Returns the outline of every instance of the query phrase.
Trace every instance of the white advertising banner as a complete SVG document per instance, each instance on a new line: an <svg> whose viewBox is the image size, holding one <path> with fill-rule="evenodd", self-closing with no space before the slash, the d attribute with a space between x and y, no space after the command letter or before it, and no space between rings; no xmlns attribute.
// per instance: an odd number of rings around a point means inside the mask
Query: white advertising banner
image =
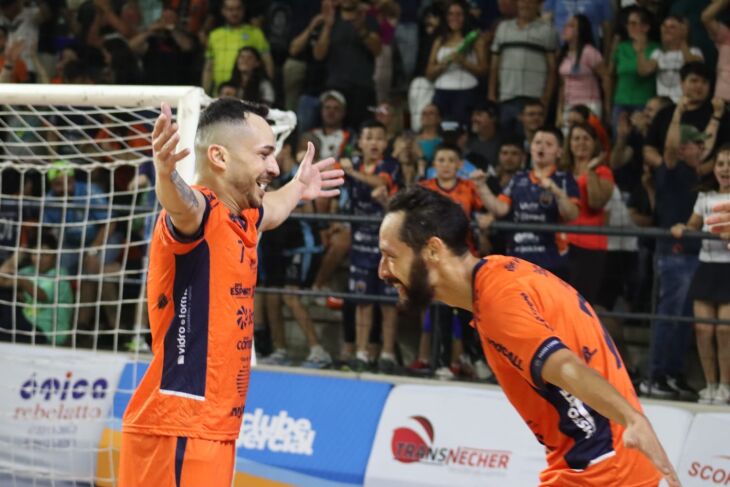
<svg viewBox="0 0 730 487"><path fill-rule="evenodd" d="M394 388L387 400L376 434L365 477L365 486L383 487L430 486L527 486L538 484L538 473L546 466L544 450L502 393L492 390L454 387L403 385Z"/></svg>
<svg viewBox="0 0 730 487"><path fill-rule="evenodd" d="M95 452L111 406L121 372L128 358L110 354L9 344L0 344L0 458L0 472L11 472L15 475L33 475L65 480L93 480L96 458Z"/></svg>
<svg viewBox="0 0 730 487"><path fill-rule="evenodd" d="M642 404L645 414L650 421L671 462L676 468L679 464L683 450L685 440L693 421L694 416L692 412L680 408L655 404Z"/></svg>
<svg viewBox="0 0 730 487"><path fill-rule="evenodd" d="M685 442L682 457L677 468L683 487L705 487L730 486L730 413L698 413L695 417Z"/></svg>

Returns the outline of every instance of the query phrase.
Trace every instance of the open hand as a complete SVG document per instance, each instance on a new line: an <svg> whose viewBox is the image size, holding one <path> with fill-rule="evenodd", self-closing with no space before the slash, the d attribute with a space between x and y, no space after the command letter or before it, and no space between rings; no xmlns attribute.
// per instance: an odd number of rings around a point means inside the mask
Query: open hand
<svg viewBox="0 0 730 487"><path fill-rule="evenodd" d="M340 191L338 187L344 183L344 172L340 169L330 169L335 163L334 158L327 158L316 163L312 163L315 151L314 145L308 141L307 151L299 166L295 179L304 185L304 189L302 195L302 200L313 200L317 198L327 198L339 195Z"/></svg>
<svg viewBox="0 0 730 487"><path fill-rule="evenodd" d="M669 487L681 487L677 474L667 456L647 418L642 415L637 415L636 419L628 424L623 434L623 442L626 447L638 450L644 454L656 467L663 475Z"/></svg>
<svg viewBox="0 0 730 487"><path fill-rule="evenodd" d="M171 109L168 104L163 102L161 105L161 112L155 124L152 134L153 162L158 176L164 178L170 176L175 169L177 163L189 155L190 151L186 148L176 152L176 147L180 139L177 123L173 122Z"/></svg>

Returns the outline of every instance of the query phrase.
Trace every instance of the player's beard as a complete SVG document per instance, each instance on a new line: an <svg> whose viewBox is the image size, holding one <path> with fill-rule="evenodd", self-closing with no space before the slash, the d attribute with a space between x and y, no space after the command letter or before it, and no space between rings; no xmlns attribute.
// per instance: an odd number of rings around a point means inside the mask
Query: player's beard
<svg viewBox="0 0 730 487"><path fill-rule="evenodd" d="M402 309L420 313L426 309L430 304L434 295L434 291L429 281L428 270L424 260L420 255L416 255L411 265L409 276L409 281L410 285L405 289L406 293L406 297L399 302L399 307Z"/></svg>

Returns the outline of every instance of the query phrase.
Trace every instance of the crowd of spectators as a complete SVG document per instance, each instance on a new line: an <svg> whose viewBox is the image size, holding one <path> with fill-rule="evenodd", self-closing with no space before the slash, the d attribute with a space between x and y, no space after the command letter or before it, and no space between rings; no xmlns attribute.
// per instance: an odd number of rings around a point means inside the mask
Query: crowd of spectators
<svg viewBox="0 0 730 487"><path fill-rule="evenodd" d="M700 230L710 204L730 197L730 114L730 0L273 0L85 0L0 0L0 83L101 83L201 85L211 96L234 96L297 112L298 127L279 156L283 174L292 174L303 142L314 141L319 157L335 157L348 178L341 198L317 201L299 211L378 216L396 189L420 183L459 202L473 222L472 253L507 253L538 264L571 283L595 309L655 312L663 318L652 323L648 365L628 364L643 395L721 403L730 401L730 325L704 324L702 318L730 318L730 254L719 245L683 236L686 229ZM270 329L273 345L265 362L291 363L282 329L281 302L289 308L311 347L305 366L326 367L336 364L355 370L408 371L447 378L487 378L489 373L467 315L456 310L432 309L425 316L407 317L386 301L319 299L310 304L342 309L343 343L340 350L324 350L302 299L269 297L258 305L257 326ZM262 239L262 284L393 297L395 291L378 279L378 225L358 222L306 223L298 221ZM496 220L585 226L662 227L675 237L654 239L525 230L506 232L491 229ZM62 165L46 175L50 191L73 198L102 198ZM63 266L70 274L111 272L119 262L114 252L81 256L68 251ZM114 243L115 227L92 225L77 236L72 230L61 236L62 248L99 247ZM412 364L402 364L398 328L413 322L423 330ZM694 333L706 384L698 394L687 382L685 360ZM87 300L114 292L113 284L85 282L73 290ZM603 321L617 346L627 358L623 321L609 317ZM40 252L54 242L52 235L41 235L35 248ZM696 326L664 318L695 315ZM441 334L439 353L430 353L435 330ZM36 276L43 272L44 260L31 256ZM338 287L337 276L344 272L346 285ZM67 300L66 289L52 294ZM12 261L0 270L21 267ZM14 287L31 286L26 278ZM76 319L89 321L83 311Z"/></svg>

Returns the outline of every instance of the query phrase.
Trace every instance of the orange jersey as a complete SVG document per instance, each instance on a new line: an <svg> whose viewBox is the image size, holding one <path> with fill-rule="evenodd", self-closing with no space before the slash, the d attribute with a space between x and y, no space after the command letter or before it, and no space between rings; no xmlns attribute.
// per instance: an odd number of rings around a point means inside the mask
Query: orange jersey
<svg viewBox="0 0 730 487"><path fill-rule="evenodd" d="M151 435L169 435L223 441L234 440L238 437L248 388L253 337L253 295L256 282L258 225L263 215L263 209L248 209L237 215L231 213L208 188L196 187L205 195L206 209L199 235L189 238L177 235L168 215L164 210L157 221L151 243L147 284L149 318L152 335L152 362L129 403L123 419L123 431Z"/></svg>
<svg viewBox="0 0 730 487"><path fill-rule="evenodd" d="M452 189L446 189L440 186L437 177L420 182L420 184L428 189L439 193L449 198L460 205L470 221L474 211L483 210L484 206L481 199L478 194L475 184L471 181L459 178L457 178L457 183Z"/></svg>
<svg viewBox="0 0 730 487"><path fill-rule="evenodd" d="M619 353L591 307L571 286L538 266L517 258L501 256L491 256L478 263L473 272L473 303L474 321L488 362L508 398L546 450L548 466L541 474L541 485L579 486L588 485L619 485L623 487L656 486L661 475L646 458L636 451L625 449L622 442L623 427L607 419L567 392L542 380L542 366L553 352L567 348L604 377L635 409L642 409Z"/></svg>

